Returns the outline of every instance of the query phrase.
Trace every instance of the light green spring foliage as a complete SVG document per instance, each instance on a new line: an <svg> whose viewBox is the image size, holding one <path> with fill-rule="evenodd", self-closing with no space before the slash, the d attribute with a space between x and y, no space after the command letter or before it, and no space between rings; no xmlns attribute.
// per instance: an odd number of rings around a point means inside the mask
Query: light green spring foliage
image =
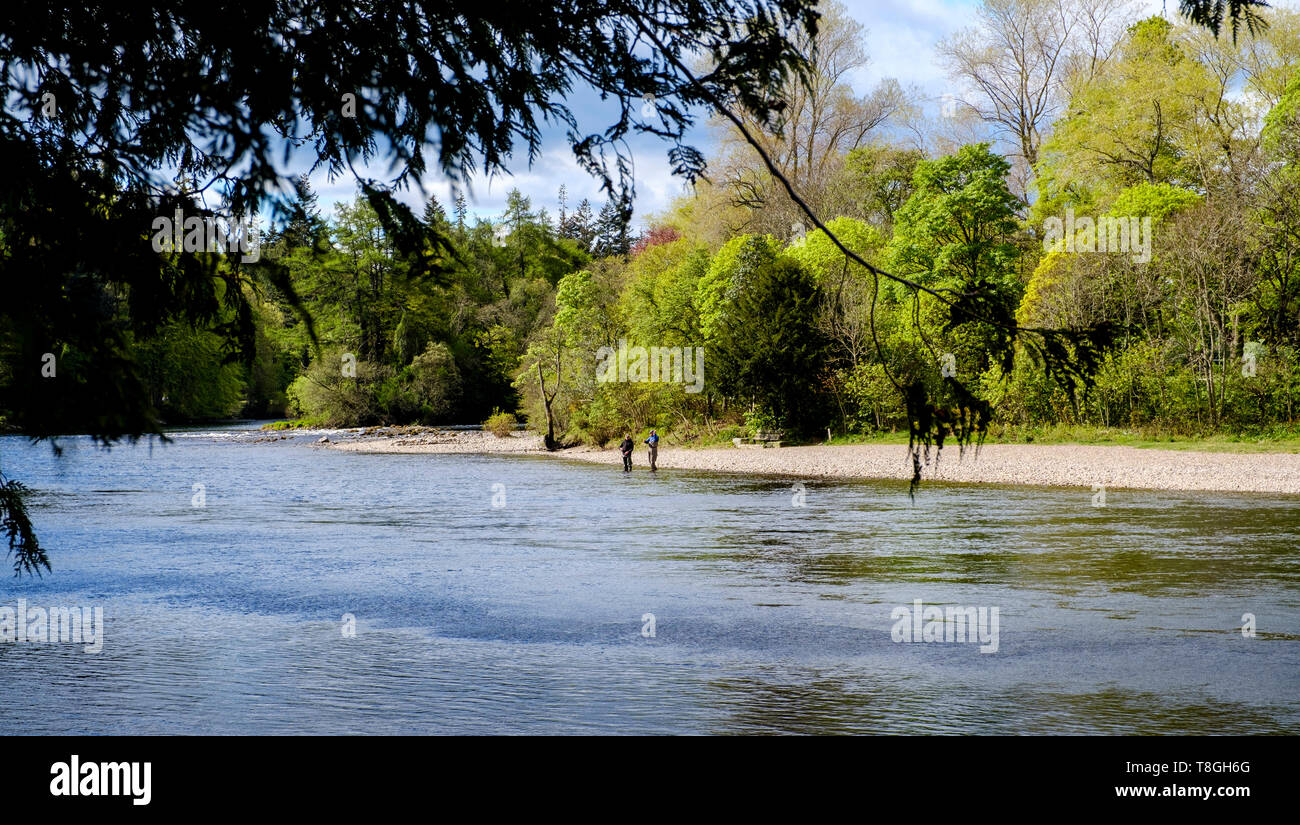
<svg viewBox="0 0 1300 825"><path fill-rule="evenodd" d="M1106 194L1143 182L1188 185L1197 182L1199 173L1193 156L1210 156L1221 137L1206 132L1205 106L1213 106L1220 118L1241 119L1239 114L1229 114L1240 105L1219 98L1216 79L1205 65L1190 57L1181 41L1185 35L1162 17L1152 17L1132 25L1117 57L1107 64L1091 83L1073 90L1065 117L1056 123L1050 137L1044 142L1039 171L1039 191L1056 207L1065 188L1078 189L1072 201L1088 208L1096 203L1093 198L1081 193L1097 188L1096 200L1106 200Z"/></svg>
<svg viewBox="0 0 1300 825"><path fill-rule="evenodd" d="M637 344L665 346L683 346L699 344L701 340L700 317L695 300L700 282L709 270L710 257L705 246L684 239L652 246L631 261L621 302L622 316L628 319L630 339Z"/></svg>
<svg viewBox="0 0 1300 825"><path fill-rule="evenodd" d="M592 349L611 344L626 324L618 302L624 278L623 268L608 261L597 261L588 267L563 277L556 288L556 317L554 327L564 346Z"/></svg>
<svg viewBox="0 0 1300 825"><path fill-rule="evenodd" d="M1017 323L1026 326L1035 326L1044 323L1040 317L1044 306L1054 291L1060 289L1069 271L1070 254L1063 251L1053 251L1043 256L1032 274L1017 312Z"/></svg>
<svg viewBox="0 0 1300 825"><path fill-rule="evenodd" d="M1144 182L1123 190L1115 200L1107 214L1114 217L1126 216L1143 218L1151 217L1156 226L1178 212L1201 202L1202 196L1193 191L1166 183L1148 183Z"/></svg>
<svg viewBox="0 0 1300 825"><path fill-rule="evenodd" d="M1121 191L1105 214L1112 217L1151 218L1153 230L1180 212L1201 202L1203 198L1198 193L1167 183L1153 183L1143 182ZM1086 273L1077 273L1075 265L1078 260L1073 254L1065 251L1053 251L1045 254L1034 269L1017 312L1018 323L1031 326L1052 322L1041 317L1045 306L1063 290L1068 290L1074 277L1088 277ZM1076 214L1083 215L1088 214L1076 207Z"/></svg>
<svg viewBox="0 0 1300 825"><path fill-rule="evenodd" d="M847 266L848 273L854 277L869 278L869 274L865 268L848 257L831 239L826 233L818 229L809 233L803 238L791 243L784 252L812 275L818 285L837 282ZM878 230L863 221L847 217L840 217L826 223L827 228L850 250L872 264L877 264L879 255L885 244L885 240Z"/></svg>
<svg viewBox="0 0 1300 825"><path fill-rule="evenodd" d="M557 285L555 326L563 335L566 343L573 343L579 340L586 331L593 329L597 326L598 292L590 269L583 269L563 276Z"/></svg>
<svg viewBox="0 0 1300 825"><path fill-rule="evenodd" d="M924 153L916 149L907 149L878 144L871 144L853 149L845 156L844 173L845 184L853 194L860 215L887 232L891 232L895 216L912 192L912 184L916 164L925 159Z"/></svg>
<svg viewBox="0 0 1300 825"><path fill-rule="evenodd" d="M1189 54L1197 46L1196 34L1177 29L1158 16L1131 25L1120 53L1085 87L1076 82L1064 117L1058 120L1041 151L1035 179L1036 198L1030 210L1029 226L1041 227L1048 217L1061 217L1067 208L1084 217L1105 214L1160 217L1153 209L1173 190L1175 199L1165 205L1180 208L1177 192L1205 188L1195 159L1201 158L1212 168L1222 162L1223 136L1205 128L1213 120L1244 126L1247 110L1239 101L1223 100L1210 68ZM1114 207L1115 200L1127 190L1129 203Z"/></svg>
<svg viewBox="0 0 1300 825"><path fill-rule="evenodd" d="M355 359L355 355L346 352L341 348L331 348L311 363L305 372L294 380L287 390L292 413L323 426L357 426L377 423L375 395L384 380L392 375L392 369L369 361ZM343 368L344 363L350 367L346 373Z"/></svg>
<svg viewBox="0 0 1300 825"><path fill-rule="evenodd" d="M1262 133L1262 141L1265 148L1274 157L1294 164L1300 157L1300 120L1300 69L1298 69L1283 94L1278 104L1271 109L1266 116Z"/></svg>
<svg viewBox="0 0 1300 825"><path fill-rule="evenodd" d="M510 436L515 430L517 426L517 420L515 416L508 412L495 411L484 423L484 428L499 438L505 438Z"/></svg>
<svg viewBox="0 0 1300 825"><path fill-rule="evenodd" d="M733 238L721 247L711 260L708 269L699 280L695 301L699 315L701 332L706 340L712 337L717 320L725 309L727 294L732 287L738 270L740 254L746 243L757 236L746 234ZM767 246L774 256L781 252L781 243L772 235L759 236L759 241Z"/></svg>
<svg viewBox="0 0 1300 825"><path fill-rule="evenodd" d="M1246 78L1246 89L1269 104L1276 104L1286 93L1288 86L1292 87L1300 73L1300 9L1286 9L1275 3L1268 15L1268 27L1262 36L1253 37L1242 44L1243 64L1250 68Z"/></svg>
<svg viewBox="0 0 1300 825"><path fill-rule="evenodd" d="M883 254L885 262L892 274L915 279L925 285L967 284L982 279L1007 279L1018 251L1008 240L1018 227L1016 216L1017 200L1005 183L1010 164L983 144L963 146L956 154L918 164L914 177L915 191L897 214L894 237Z"/></svg>

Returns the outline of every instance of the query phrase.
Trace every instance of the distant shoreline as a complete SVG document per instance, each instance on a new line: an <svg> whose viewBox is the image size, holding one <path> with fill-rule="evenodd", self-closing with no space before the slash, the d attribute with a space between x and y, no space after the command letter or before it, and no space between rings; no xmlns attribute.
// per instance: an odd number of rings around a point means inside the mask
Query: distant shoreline
<svg viewBox="0 0 1300 825"><path fill-rule="evenodd" d="M453 454L547 453L541 436L525 432L517 432L505 437L499 437L487 431L461 430L449 430L421 427L392 427L335 431L333 437L320 445L344 451L370 453Z"/></svg>
<svg viewBox="0 0 1300 825"><path fill-rule="evenodd" d="M961 455L952 444L922 472L923 481L1094 488L1207 491L1300 495L1300 454L1202 452L1091 445L989 444ZM911 466L905 446L894 444L864 444L745 449L723 447L696 449L660 448L658 468L812 479L911 479ZM547 453L539 435L521 432L502 439L485 432L427 431L410 433L349 433L344 440L327 442L321 445L350 452L416 454L535 454L618 467L622 463L617 450L578 447ZM645 445L639 445L634 455L634 472L649 472Z"/></svg>

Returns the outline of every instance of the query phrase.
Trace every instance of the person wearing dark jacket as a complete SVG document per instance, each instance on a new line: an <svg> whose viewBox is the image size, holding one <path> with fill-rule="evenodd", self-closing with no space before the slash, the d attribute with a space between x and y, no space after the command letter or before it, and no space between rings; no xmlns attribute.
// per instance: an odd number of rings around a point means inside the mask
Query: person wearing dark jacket
<svg viewBox="0 0 1300 825"><path fill-rule="evenodd" d="M620 445L620 450L622 454L625 472L630 472L632 465L632 455L634 448L634 443L629 433L625 433L624 439Z"/></svg>

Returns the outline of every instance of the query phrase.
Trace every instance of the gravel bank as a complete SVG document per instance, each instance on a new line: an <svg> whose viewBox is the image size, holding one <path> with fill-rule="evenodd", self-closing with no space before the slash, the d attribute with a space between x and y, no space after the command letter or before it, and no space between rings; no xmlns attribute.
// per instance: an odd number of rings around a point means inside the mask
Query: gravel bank
<svg viewBox="0 0 1300 825"><path fill-rule="evenodd" d="M498 453L546 453L541 436L532 433L518 432L502 438L485 431L454 431L414 427L343 431L320 445L336 449L354 452L377 453L481 454Z"/></svg>
<svg viewBox="0 0 1300 825"><path fill-rule="evenodd" d="M977 454L971 449L960 459L957 448L944 449L941 460L923 469L923 479L958 482L1091 487L1096 484L1117 488L1300 494L1300 454L1242 454L1144 449L1112 446L1043 445L985 445ZM909 479L912 471L904 445L850 445L751 449L724 448L696 450L661 448L657 460L660 469L683 469L807 478L852 478ZM565 458L620 466L618 451L573 448L556 454ZM634 455L634 471L647 471L647 457L643 446Z"/></svg>
<svg viewBox="0 0 1300 825"><path fill-rule="evenodd" d="M1234 454L1109 446L993 444L961 457L955 447L944 450L941 460L923 469L924 480L978 483L1093 487L1203 491L1226 491L1300 495L1300 454L1268 453ZM904 445L846 445L745 449L728 448L694 449L661 448L658 459L659 468L780 476L811 479L848 478L908 480L912 472ZM519 431L503 439L483 431L453 431L416 427L395 427L333 431L319 446L355 452L454 454L536 453L566 459L620 466L618 450L580 447L547 454L539 435ZM634 471L644 472L648 468L645 447L639 444L634 457Z"/></svg>

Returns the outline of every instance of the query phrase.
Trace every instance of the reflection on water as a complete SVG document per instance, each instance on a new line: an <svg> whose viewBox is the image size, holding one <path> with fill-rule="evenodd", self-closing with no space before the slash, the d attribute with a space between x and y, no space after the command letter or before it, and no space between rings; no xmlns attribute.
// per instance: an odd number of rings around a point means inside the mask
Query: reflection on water
<svg viewBox="0 0 1300 825"><path fill-rule="evenodd" d="M42 699L11 705L0 733L658 732L1213 733L1300 732L1300 498L1108 491L1106 508L1093 508L1090 490L926 485L912 505L898 483L808 483L805 507L792 507L790 481L662 471L656 476L535 457L355 455L313 448L306 435L268 444L231 432L186 434L169 445L96 451L83 439L68 439L62 459L13 437L0 440L5 472L35 488L31 506L56 570L41 580L0 579L0 604L103 606L106 640L97 656L69 644L0 643L0 688ZM891 640L891 611L918 598L933 605L999 607L1001 640L995 655L961 643L899 644ZM1245 613L1256 615L1258 637L1241 636ZM506 485L506 507L492 507L492 485ZM344 613L356 617L355 639L341 633ZM655 614L655 636L641 635L646 613ZM205 507L193 507L194 484L204 484Z"/></svg>

